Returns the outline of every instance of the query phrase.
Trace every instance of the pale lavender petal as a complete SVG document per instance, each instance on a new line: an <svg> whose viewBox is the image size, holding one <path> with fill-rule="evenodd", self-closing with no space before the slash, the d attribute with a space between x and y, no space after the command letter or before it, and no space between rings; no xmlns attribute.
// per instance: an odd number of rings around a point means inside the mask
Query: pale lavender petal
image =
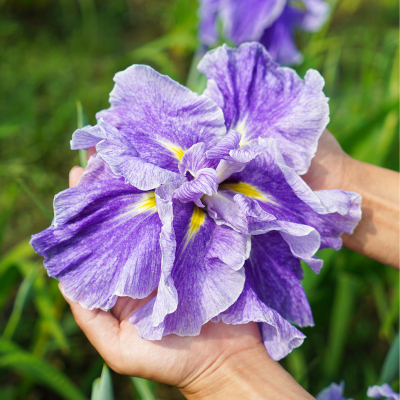
<svg viewBox="0 0 400 400"><path fill-rule="evenodd" d="M121 132L129 144L136 149L143 160L170 171L178 172L178 165L185 151L195 144L203 141L209 149L226 133L222 111L211 99L203 95L199 95L169 78L144 65L134 65L114 76L115 85L110 95L111 108L97 113L98 120L102 118Z"/></svg>
<svg viewBox="0 0 400 400"><path fill-rule="evenodd" d="M241 137L241 133L234 130L230 130L217 144L206 152L207 158L212 159L222 159L228 161L233 161L231 156L229 155L230 151L238 148L240 143Z"/></svg>
<svg viewBox="0 0 400 400"><path fill-rule="evenodd" d="M306 8L301 22L300 27L304 30L312 32L317 31L324 25L328 18L330 12L330 8L329 4L322 0L301 0Z"/></svg>
<svg viewBox="0 0 400 400"><path fill-rule="evenodd" d="M286 0L221 0L220 7L220 15L223 22L225 35L236 45L250 41L256 41L260 39L264 30L272 24L280 15L286 3Z"/></svg>
<svg viewBox="0 0 400 400"><path fill-rule="evenodd" d="M200 0L200 7L198 12L200 21L200 26L199 33L200 41L205 44L210 46L215 44L218 40L217 17L221 0Z"/></svg>
<svg viewBox="0 0 400 400"><path fill-rule="evenodd" d="M244 271L242 266L249 252L249 241L247 237L239 234L226 226L217 226L209 216L202 210L190 203L184 204L177 201L173 202L174 213L173 229L175 233L177 246L174 267L170 270L170 275L177 291L178 297L177 309L172 313L157 311L158 316L166 316L161 323L157 325L161 318L153 319L153 309L158 299L148 303L129 318L139 329L138 335L147 339L157 340L166 335L173 333L183 336L191 336L198 335L202 325L231 306L238 298L243 289L244 283ZM231 251L227 252L228 247Z"/></svg>
<svg viewBox="0 0 400 400"><path fill-rule="evenodd" d="M100 121L100 123L107 132L107 139L103 140L96 145L96 149L99 157L103 158L107 162L114 174L123 176L128 183L142 190L148 190L153 189L165 183L181 183L187 180L179 174L162 168L146 161L137 155L138 153L131 143L113 127L104 122Z"/></svg>
<svg viewBox="0 0 400 400"><path fill-rule="evenodd" d="M322 390L316 397L317 400L353 400L351 399L347 399L343 397L344 385L344 381L343 381L339 384L333 383L328 387Z"/></svg>
<svg viewBox="0 0 400 400"><path fill-rule="evenodd" d="M282 13L272 26L266 29L260 41L266 48L274 60L280 64L285 65L295 65L301 63L304 58L297 48L294 39L294 30L299 25L301 20L302 20L303 14L296 9L291 7L286 7Z"/></svg>
<svg viewBox="0 0 400 400"><path fill-rule="evenodd" d="M78 185L87 184L102 180L114 179L123 180L122 176L118 176L113 173L108 165L102 158L97 156L97 154L93 154L89 159L88 163L82 176L79 178Z"/></svg>
<svg viewBox="0 0 400 400"><path fill-rule="evenodd" d="M72 140L70 141L70 145L72 150L87 149L96 145L97 143L106 138L106 133L100 124L93 126L88 125L82 128L78 129L73 133Z"/></svg>
<svg viewBox="0 0 400 400"><path fill-rule="evenodd" d="M385 383L384 384L380 386L376 385L368 387L367 396L371 398L380 398L384 397L388 400L400 400L400 396L399 393L394 392L394 391L390 386L389 384Z"/></svg>
<svg viewBox="0 0 400 400"><path fill-rule="evenodd" d="M230 155L234 161L242 163L247 163L251 161L261 154L268 150L272 146L274 145L274 139L267 139L260 138L251 140L239 148L230 151Z"/></svg>
<svg viewBox="0 0 400 400"><path fill-rule="evenodd" d="M155 195L158 213L162 223L162 227L160 235L160 245L162 257L161 262L161 275L156 298L154 302L151 325L156 326L162 322L167 314L171 313L176 310L178 303L178 294L171 274L175 262L176 244L176 238L173 226L173 193L177 185L167 184L156 188Z"/></svg>
<svg viewBox="0 0 400 400"><path fill-rule="evenodd" d="M189 171L193 177L196 177L197 172L201 169L208 168L216 168L218 161L210 159L206 157L206 146L203 142L195 144L190 148L186 151L183 156L181 161L178 166L179 167L179 171L183 176Z"/></svg>
<svg viewBox="0 0 400 400"><path fill-rule="evenodd" d="M296 324L301 327L314 325L311 309L305 293L300 281L303 277L303 274L299 259L295 258L291 253L289 246L278 232L272 232L262 235L252 236L251 250L250 257L245 263L246 274L252 274L254 283L255 290L259 298L268 306L275 310L285 319Z"/></svg>
<svg viewBox="0 0 400 400"><path fill-rule="evenodd" d="M303 333L299 331L293 326L279 315L275 310L269 307L260 300L254 290L254 283L251 276L246 272L246 282L242 293L236 302L229 308L212 320L215 322L222 321L227 324L237 325L252 322L258 322L259 324L264 344L271 358L275 360L279 360L283 358L295 348L300 346L303 342L305 337Z"/></svg>
<svg viewBox="0 0 400 400"><path fill-rule="evenodd" d="M204 207L200 199L204 194L211 196L212 194L217 192L218 188L218 176L217 172L213 169L209 168L205 168L198 171L196 178L188 182L183 183L180 187L175 190L174 197L178 199L183 202L194 201L200 207Z"/></svg>
<svg viewBox="0 0 400 400"><path fill-rule="evenodd" d="M157 287L160 276L161 254L159 244L161 225L155 206L154 192L143 192L117 179L111 179L78 186L59 193L54 200L55 217L51 226L44 231L33 236L30 242L37 253L45 257L44 264L50 276L60 280L64 294L70 299L89 309L98 308L108 311L115 303L118 296L129 296L133 298L145 298Z"/></svg>
<svg viewBox="0 0 400 400"><path fill-rule="evenodd" d="M300 224L277 220L260 223L256 230L249 233L253 235L258 235L274 231L278 231L287 244L288 244L292 254L296 257L307 263L314 272L318 273L322 267L323 261L315 257L315 253L319 250L321 241L319 232L311 226Z"/></svg>
<svg viewBox="0 0 400 400"><path fill-rule="evenodd" d="M248 214L240 208L238 202L234 200L237 193L229 189L219 189L217 193L210 196L203 196L202 201L206 207L209 214L218 225L226 225L239 232L245 235L249 235L249 225L254 219L258 221L262 217L259 213L255 219L253 214ZM263 216L268 220L275 219L275 217L270 216L257 205L259 210L264 214Z"/></svg>
<svg viewBox="0 0 400 400"><path fill-rule="evenodd" d="M260 137L276 139L287 164L295 169L297 173L302 174L306 172L316 151L318 140L329 121L329 108L327 104L328 100L322 92L324 81L320 74L314 70L309 70L303 80L291 69L281 67L273 61L261 44L257 43L246 43L235 49L231 49L224 45L207 53L199 64L198 69L208 77L208 84L205 94L213 99L223 110L227 128L240 131L242 135L242 143Z"/></svg>

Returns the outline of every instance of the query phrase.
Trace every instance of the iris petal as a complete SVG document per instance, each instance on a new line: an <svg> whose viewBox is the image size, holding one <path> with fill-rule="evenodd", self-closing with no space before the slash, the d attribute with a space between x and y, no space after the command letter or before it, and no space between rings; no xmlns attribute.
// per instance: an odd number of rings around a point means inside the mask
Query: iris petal
<svg viewBox="0 0 400 400"><path fill-rule="evenodd" d="M231 49L224 45L207 53L199 64L198 69L208 77L208 83L205 94L214 100L223 110L227 129L242 130L242 143L259 137L276 139L287 164L301 174L306 172L316 151L318 140L329 121L329 108L327 104L328 100L322 92L324 81L320 74L314 70L309 70L303 80L291 69L281 67L272 60L262 45L258 43L246 43L235 49Z"/></svg>
<svg viewBox="0 0 400 400"><path fill-rule="evenodd" d="M31 243L37 253L45 257L44 263L49 275L59 280L62 284L65 295L88 309L99 308L107 310L115 304L118 296L129 296L133 298L145 298L157 287L160 276L161 253L158 240L161 229L161 222L156 211L154 192L143 192L117 179L113 179L84 184L64 191L57 195L54 202L55 216L53 223L48 229L32 237Z"/></svg>

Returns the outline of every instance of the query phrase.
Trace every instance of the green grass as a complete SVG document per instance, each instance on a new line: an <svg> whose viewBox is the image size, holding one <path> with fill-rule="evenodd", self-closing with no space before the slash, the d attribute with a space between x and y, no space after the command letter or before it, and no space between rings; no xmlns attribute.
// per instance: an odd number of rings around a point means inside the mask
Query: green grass
<svg viewBox="0 0 400 400"><path fill-rule="evenodd" d="M58 291L57 282L47 277L39 259L28 244L29 236L47 227L52 213L53 195L67 187L69 168L80 163L78 152L69 151L69 140L77 124L76 103L81 102L90 123L95 123L95 112L107 107L114 73L134 63L146 63L184 84L196 46L197 3L193 0L13 0L2 0L0 4L0 37L2 45L0 61L0 188L0 374L1 399L61 399L90 397L93 380L100 376L103 363L76 325L67 306ZM305 61L297 70L302 77L308 68L318 69L326 79L325 93L330 97L331 121L329 128L351 155L361 160L393 169L398 169L399 121L398 3L393 0L344 0L330 2L334 11L331 19L322 31L315 34L299 33L297 39ZM385 359L391 345L396 346L395 338L399 328L399 295L398 272L345 249L337 253L327 250L321 252L326 264L319 276L306 269L304 284L313 310L316 327L304 329L307 338L303 346L289 355L282 363L304 387L314 395L332 381L346 380L346 396L364 400L367 386L375 383L392 369L394 351ZM181 398L178 392L164 385L136 382L136 389L129 378L112 374L115 399L139 398L144 391L154 390L161 399Z"/></svg>

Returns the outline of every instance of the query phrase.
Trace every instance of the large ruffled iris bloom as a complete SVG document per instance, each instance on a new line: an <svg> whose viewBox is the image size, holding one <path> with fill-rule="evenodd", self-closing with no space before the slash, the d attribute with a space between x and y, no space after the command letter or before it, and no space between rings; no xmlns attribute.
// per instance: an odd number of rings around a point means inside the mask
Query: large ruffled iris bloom
<svg viewBox="0 0 400 400"><path fill-rule="evenodd" d="M283 0L200 0L199 16L200 20L200 39L203 44L210 46L214 45L219 41L218 20L222 21L223 35L234 44L239 45L245 42L257 41L262 43L277 62L287 65L299 64L303 59L294 42L294 33L297 28L305 31L314 32L319 30L326 21L329 15L329 6L324 0L301 0L297 1Z"/></svg>
<svg viewBox="0 0 400 400"><path fill-rule="evenodd" d="M388 400L400 400L400 395L392 390L389 384L385 383L379 387L378 385L370 386L367 391L367 396L370 398L377 399L382 398ZM344 383L343 381L339 384L333 383L328 387L322 390L316 397L317 400L354 400L352 399L343 397L344 387Z"/></svg>
<svg viewBox="0 0 400 400"><path fill-rule="evenodd" d="M86 149L95 145L97 153L91 158L78 186L59 193L54 200L55 217L49 228L33 237L31 242L36 251L45 257L45 266L50 276L60 280L65 296L87 308L111 309L120 295L143 299L157 289L156 296L131 316L130 321L138 327L138 334L145 339L157 340L168 334L198 335L203 325L209 321L239 324L258 321L263 341L271 357L278 361L303 342L305 336L289 322L302 326L313 325L312 313L301 283L302 276L301 259L317 273L323 264L314 254L322 247L340 249L342 232L351 233L360 218L360 195L339 190L312 191L299 176L307 171L316 150L318 140L329 120L327 100L322 91L324 81L317 71L310 70L302 81L292 69L279 67L259 43L248 43L234 50L224 46L208 53L198 67L209 79L205 94L199 95L147 66L135 65L115 75L115 86L110 95L111 107L97 114L98 124L75 130L71 143L72 149Z"/></svg>

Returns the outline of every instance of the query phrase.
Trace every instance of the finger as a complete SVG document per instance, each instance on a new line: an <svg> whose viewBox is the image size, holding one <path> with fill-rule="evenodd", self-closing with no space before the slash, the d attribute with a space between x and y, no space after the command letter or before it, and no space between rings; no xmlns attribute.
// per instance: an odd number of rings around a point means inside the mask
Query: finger
<svg viewBox="0 0 400 400"><path fill-rule="evenodd" d="M96 149L96 147L94 146L92 147L90 147L87 151L86 155L87 161L89 160L90 156L91 156L97 152Z"/></svg>
<svg viewBox="0 0 400 400"><path fill-rule="evenodd" d="M127 296L125 297L119 297L115 305L111 310L112 313L120 322L124 320L129 318L132 314L138 310L154 297L155 297L157 292L155 289L150 295L143 299L133 299Z"/></svg>
<svg viewBox="0 0 400 400"><path fill-rule="evenodd" d="M79 303L71 301L63 294L61 284L59 284L59 288L65 299L69 304L74 317L77 324L82 330L92 344L105 360L112 360L115 355L119 350L119 339L120 325L118 320L110 313L99 309L89 310L82 307Z"/></svg>
<svg viewBox="0 0 400 400"><path fill-rule="evenodd" d="M69 174L69 185L70 187L74 187L77 186L79 178L81 177L84 171L84 168L78 166L74 166L71 170Z"/></svg>

